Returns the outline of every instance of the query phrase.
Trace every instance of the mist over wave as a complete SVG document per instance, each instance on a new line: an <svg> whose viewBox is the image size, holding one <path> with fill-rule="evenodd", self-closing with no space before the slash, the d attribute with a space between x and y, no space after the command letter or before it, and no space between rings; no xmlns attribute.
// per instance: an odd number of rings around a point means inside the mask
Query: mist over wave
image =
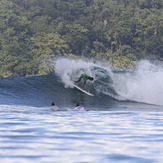
<svg viewBox="0 0 163 163"><path fill-rule="evenodd" d="M56 67L55 65L57 75L59 76L64 84L65 88L72 88L75 80L77 80L79 76L83 73L87 73L94 77L94 83L88 81L87 89L97 95L103 94L113 98L117 100L128 100L158 105L163 105L163 69L161 65L157 65L145 60L138 63L134 72L113 72L110 67L104 66L100 64L78 60L62 59L64 58L56 60Z"/></svg>

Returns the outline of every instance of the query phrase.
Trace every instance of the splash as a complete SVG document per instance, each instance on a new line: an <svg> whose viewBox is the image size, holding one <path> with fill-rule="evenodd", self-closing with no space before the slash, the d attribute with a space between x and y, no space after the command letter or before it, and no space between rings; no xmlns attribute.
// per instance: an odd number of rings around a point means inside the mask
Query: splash
<svg viewBox="0 0 163 163"><path fill-rule="evenodd" d="M55 68L56 72L64 84L66 88L69 87L73 87L74 83L82 73L87 73L94 77L94 82L90 84L90 87L93 86L94 93L97 95L103 94L113 98L117 100L129 100L133 101L146 103L150 104L163 105L163 68L161 65L151 63L148 61L142 61L138 63L134 72L112 72L109 66L104 66L103 64L99 63L86 62L81 60L74 60L61 58L57 60Z"/></svg>
<svg viewBox="0 0 163 163"><path fill-rule="evenodd" d="M93 89L97 92L95 93L100 93L107 94L107 96L109 92L107 88L110 88L110 86L109 86L112 80L112 72L110 68L108 67L103 66L99 63L97 64L80 60L72 60L63 58L56 60L56 66L55 68L56 72L62 81L65 85L65 87L73 87L74 81L76 81L82 73L86 73L89 74L94 77L94 81L90 84L89 88L93 86ZM89 81L87 82L88 84L86 85L89 85Z"/></svg>
<svg viewBox="0 0 163 163"><path fill-rule="evenodd" d="M82 61L83 60L72 60L63 58L56 60L56 64L55 68L56 72L61 79L62 81L65 85L65 87L72 87L74 83L74 81L76 81L79 76L83 73L87 73L91 75L92 75L92 73L91 68L94 64L90 62L90 63Z"/></svg>
<svg viewBox="0 0 163 163"><path fill-rule="evenodd" d="M143 102L145 103L159 105L163 105L163 67L162 69L161 65L157 65L149 62L150 61L143 61L139 62L136 68L136 71L132 73L119 74L115 76L117 80L114 80L114 86L116 91L122 96L127 99L139 102Z"/></svg>

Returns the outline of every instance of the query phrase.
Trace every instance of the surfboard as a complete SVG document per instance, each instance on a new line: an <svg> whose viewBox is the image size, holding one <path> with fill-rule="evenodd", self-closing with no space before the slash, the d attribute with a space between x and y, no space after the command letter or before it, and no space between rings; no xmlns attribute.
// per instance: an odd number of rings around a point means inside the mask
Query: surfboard
<svg viewBox="0 0 163 163"><path fill-rule="evenodd" d="M94 95L90 93L85 90L82 89L76 85L73 86L82 92L90 96L94 96Z"/></svg>

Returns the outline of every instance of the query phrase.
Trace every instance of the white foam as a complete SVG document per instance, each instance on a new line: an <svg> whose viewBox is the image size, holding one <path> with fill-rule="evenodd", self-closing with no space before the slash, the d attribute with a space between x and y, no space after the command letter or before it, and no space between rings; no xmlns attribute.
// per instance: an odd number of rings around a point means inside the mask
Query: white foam
<svg viewBox="0 0 163 163"><path fill-rule="evenodd" d="M94 70L93 72L94 67L101 67L101 65L98 65L91 62L88 62L80 60L76 60L61 58L56 61L55 70L58 75L61 79L62 81L65 85L65 87L70 87L74 84L74 80L75 81L79 78L82 73L87 73L94 77L97 81L100 74L100 72ZM104 67L103 68L104 70Z"/></svg>
<svg viewBox="0 0 163 163"><path fill-rule="evenodd" d="M142 61L137 65L137 69L135 72L131 74L119 75L116 76L117 80L116 81L115 88L118 93L124 97L130 100L152 104L161 105L163 105L163 70L159 64L159 66L151 63L147 61Z"/></svg>
<svg viewBox="0 0 163 163"><path fill-rule="evenodd" d="M108 76L112 79L113 83L114 84L106 83L98 83L100 84L95 86L96 92L98 92L103 93L117 99L118 100L122 100L126 99L135 101L140 102L159 105L163 105L163 70L162 66L157 64L157 65L144 60L144 61L139 62L136 68L136 71L131 73L112 73L112 72L109 66L103 66L103 65L99 63L97 64L80 60L76 60L61 58L56 61L55 69L57 74L65 85L65 87L72 87L75 80L77 80L79 76L83 73L87 73L94 77L95 81L100 81L103 77L103 79ZM111 85L113 88L120 96L114 95L114 93L109 92L109 89L107 90ZM119 97L121 96L122 98Z"/></svg>

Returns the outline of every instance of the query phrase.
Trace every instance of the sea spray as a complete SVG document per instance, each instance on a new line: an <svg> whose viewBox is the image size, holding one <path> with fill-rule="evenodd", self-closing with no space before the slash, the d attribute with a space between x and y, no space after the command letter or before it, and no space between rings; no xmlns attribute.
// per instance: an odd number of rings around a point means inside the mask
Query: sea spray
<svg viewBox="0 0 163 163"><path fill-rule="evenodd" d="M55 69L57 74L61 79L62 81L65 85L65 87L72 87L75 81L79 78L82 73L86 73L91 75L92 77L93 75L91 69L92 66L94 66L94 64L90 62L85 62L81 60L72 60L63 58L56 60L56 65Z"/></svg>
<svg viewBox="0 0 163 163"><path fill-rule="evenodd" d="M96 94L103 94L108 95L114 98L116 98L117 95L112 86L113 81L112 80L113 74L110 68L111 67L101 66L103 65L99 63L97 64L80 60L73 60L62 58L61 58L56 61L56 65L55 69L57 74L65 85L66 89L68 87L73 87L74 81L75 81L79 78L82 73L86 73L91 75L92 77L93 75L94 80L93 82L87 81L87 85L89 85L90 86L86 88L90 90L93 86L92 91L96 92Z"/></svg>
<svg viewBox="0 0 163 163"><path fill-rule="evenodd" d="M163 80L163 70L160 65L157 65L149 62L149 61L143 60L145 61L142 61L137 64L135 72L122 74L117 74L116 77L117 80L114 80L114 87L117 92L118 93L125 98L134 101L141 102L151 104L159 105L163 105Z"/></svg>
<svg viewBox="0 0 163 163"><path fill-rule="evenodd" d="M61 58L56 61L56 64L55 69L57 74L59 75L63 82L64 82L68 84L70 83L66 80L68 79L71 80L70 84L72 81L71 79L72 77L77 78L83 73L87 73L94 77L97 81L102 75L103 77L106 76L108 72L111 76L111 69L100 65L101 64L97 64L90 62L88 62L80 60L76 60Z"/></svg>
<svg viewBox="0 0 163 163"><path fill-rule="evenodd" d="M113 72L109 66L104 66L100 63L96 64L95 63L78 60L67 59L61 58L56 61L56 72L59 77L64 84L66 88L73 87L74 81L77 80L82 73L87 73L94 77L95 80L91 84L88 80L87 85L89 85L89 89L93 87L91 91L97 95L103 94L105 95L121 101L127 100L145 103L159 105L163 105L163 69L161 65L155 64L145 60L139 62L133 72L128 72L124 71L118 72Z"/></svg>

